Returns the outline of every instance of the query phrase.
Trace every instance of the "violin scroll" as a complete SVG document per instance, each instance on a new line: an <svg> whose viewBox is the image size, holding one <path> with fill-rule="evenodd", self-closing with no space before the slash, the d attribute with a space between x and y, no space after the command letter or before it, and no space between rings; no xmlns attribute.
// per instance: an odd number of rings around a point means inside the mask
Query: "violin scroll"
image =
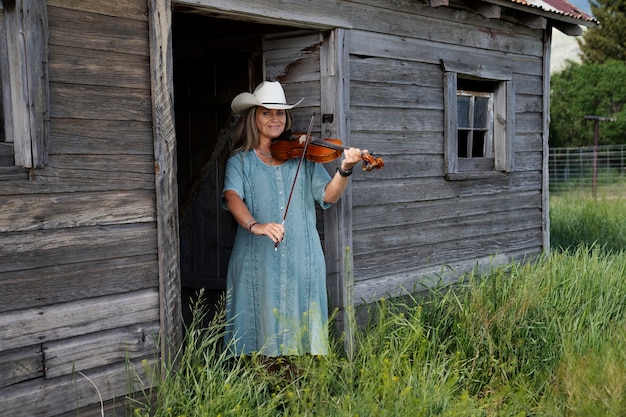
<svg viewBox="0 0 626 417"><path fill-rule="evenodd" d="M384 162L382 158L378 158L368 153L363 153L361 157L363 161L362 168L365 171L370 171L374 169L382 169L384 166Z"/></svg>

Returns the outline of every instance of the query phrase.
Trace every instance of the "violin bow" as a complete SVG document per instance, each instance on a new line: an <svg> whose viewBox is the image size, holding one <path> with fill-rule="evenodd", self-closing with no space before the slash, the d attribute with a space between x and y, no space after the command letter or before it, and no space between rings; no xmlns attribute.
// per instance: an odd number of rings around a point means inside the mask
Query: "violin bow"
<svg viewBox="0 0 626 417"><path fill-rule="evenodd" d="M281 225L284 226L286 218L296 183L302 162L304 160L310 139L315 117L316 113L314 112L311 117L311 119L307 131L305 145L304 143L302 154L300 158L292 184L291 189L285 209L282 220ZM279 242L275 242L274 250L277 251Z"/></svg>

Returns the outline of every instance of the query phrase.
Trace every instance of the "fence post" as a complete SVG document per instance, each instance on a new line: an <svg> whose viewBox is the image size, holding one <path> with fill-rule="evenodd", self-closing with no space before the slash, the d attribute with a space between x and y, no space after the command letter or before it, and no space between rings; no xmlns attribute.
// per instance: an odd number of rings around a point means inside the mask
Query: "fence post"
<svg viewBox="0 0 626 417"><path fill-rule="evenodd" d="M596 192L597 170L597 150L599 139L599 121L615 121L615 119L611 118L596 116L591 116L587 115L583 117L587 120L594 120L594 141L593 154L592 177L592 193L595 200L596 196Z"/></svg>

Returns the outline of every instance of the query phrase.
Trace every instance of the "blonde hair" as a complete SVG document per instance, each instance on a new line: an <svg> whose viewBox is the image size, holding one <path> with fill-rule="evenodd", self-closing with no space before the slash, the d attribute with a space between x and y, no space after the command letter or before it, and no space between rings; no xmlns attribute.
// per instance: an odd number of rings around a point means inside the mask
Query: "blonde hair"
<svg viewBox="0 0 626 417"><path fill-rule="evenodd" d="M235 127L234 134L234 147L231 154L253 150L259 143L259 133L256 121L256 110L260 107L254 106L241 117ZM285 131L291 129L292 121L292 116L290 110L285 110L286 118Z"/></svg>

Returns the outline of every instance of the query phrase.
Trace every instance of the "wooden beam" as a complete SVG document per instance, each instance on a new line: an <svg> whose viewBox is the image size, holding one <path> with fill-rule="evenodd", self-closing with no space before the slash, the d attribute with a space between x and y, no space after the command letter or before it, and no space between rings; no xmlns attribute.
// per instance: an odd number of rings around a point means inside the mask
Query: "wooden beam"
<svg viewBox="0 0 626 417"><path fill-rule="evenodd" d="M179 234L176 141L174 125L172 19L171 4L170 0L149 0L150 51L152 90L153 125L154 145L156 205L157 211L159 279L161 318L161 346L162 360L166 362L174 355L182 342L182 316L180 279Z"/></svg>
<svg viewBox="0 0 626 417"><path fill-rule="evenodd" d="M547 25L548 19L544 17L528 14L521 14L517 16L521 24L529 28L534 29L546 29Z"/></svg>
<svg viewBox="0 0 626 417"><path fill-rule="evenodd" d="M5 86L11 90L10 103L5 103L5 108L11 107L11 118L7 121L7 134L14 136L7 141L15 143L15 162L17 166L29 168L39 168L47 165L49 134L49 113L48 42L48 24L46 2L42 0L18 0L9 8L4 8L6 53L2 60L8 65L9 86ZM6 81L5 73L2 79Z"/></svg>
<svg viewBox="0 0 626 417"><path fill-rule="evenodd" d="M557 29L563 33L569 36L581 36L583 32L582 27L578 25L570 24L563 22L553 22L553 27Z"/></svg>
<svg viewBox="0 0 626 417"><path fill-rule="evenodd" d="M481 15L486 18L491 19L501 19L501 12L502 8L500 6L480 1L477 2L475 1L468 2L472 8Z"/></svg>
<svg viewBox="0 0 626 417"><path fill-rule="evenodd" d="M335 329L338 335L342 335L344 350L348 357L352 359L354 352L354 335L356 328L354 317L353 285L352 228L352 186L350 181L341 199L324 212L324 249L326 254L328 295L332 308L338 311L335 321ZM333 118L322 123L322 137L348 137L348 125L346 108L349 108L349 82L345 72L348 67L349 53L345 44L347 35L345 30L337 29L329 33L322 44L320 54L321 110L322 114L333 114Z"/></svg>
<svg viewBox="0 0 626 417"><path fill-rule="evenodd" d="M599 23L595 19L589 20L578 18L541 9L537 7L531 7L527 4L521 2L517 3L510 0L483 0L487 3L498 5L505 9L524 14L534 15L548 19L552 22L566 23L578 26L596 27ZM521 18L517 14L511 13L516 17Z"/></svg>
<svg viewBox="0 0 626 417"><path fill-rule="evenodd" d="M550 239L550 215L549 211L550 207L549 190L549 136L550 114L550 67L552 39L552 30L548 30L544 31L543 50L544 59L543 62L543 88L542 123L542 146L541 191L542 205L541 209L542 225L542 248L544 253L549 253L551 248Z"/></svg>

